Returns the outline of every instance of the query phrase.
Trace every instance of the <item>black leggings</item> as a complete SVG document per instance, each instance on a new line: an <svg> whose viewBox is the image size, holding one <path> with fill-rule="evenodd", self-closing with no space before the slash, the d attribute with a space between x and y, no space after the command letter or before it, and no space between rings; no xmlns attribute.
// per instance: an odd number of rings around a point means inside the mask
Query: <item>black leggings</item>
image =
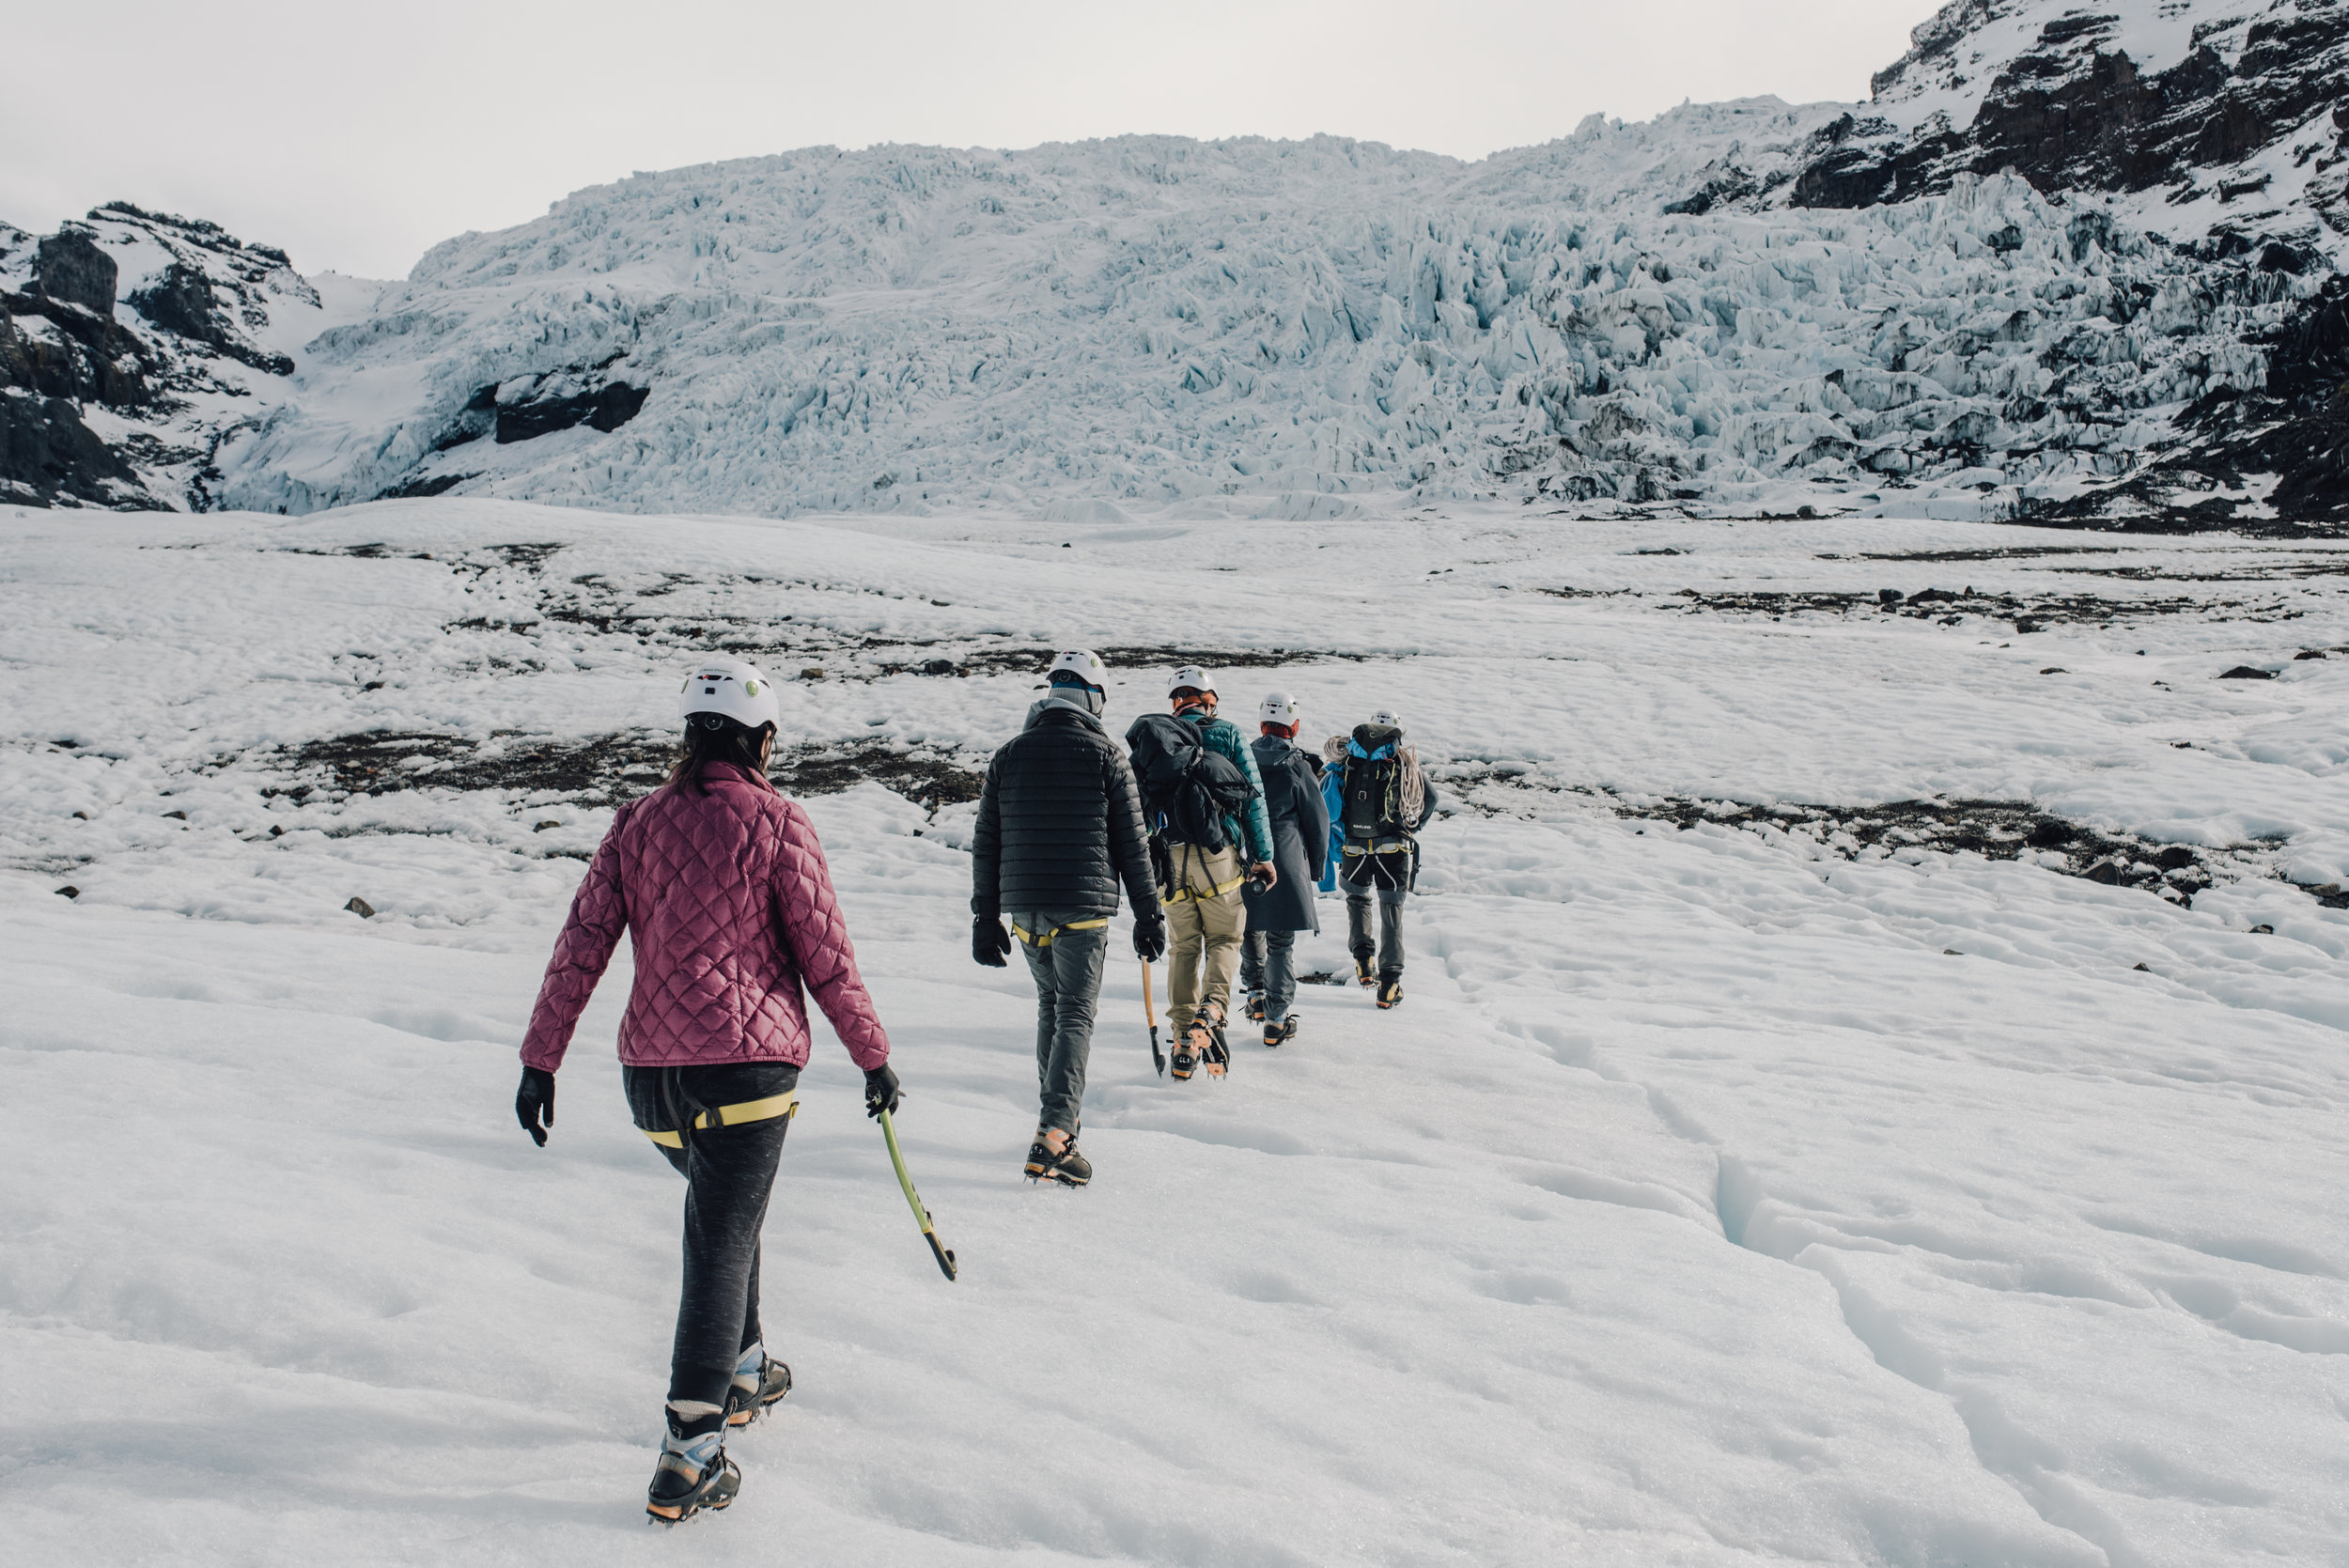
<svg viewBox="0 0 2349 1568"><path fill-rule="evenodd" d="M669 1399L723 1404L741 1352L763 1338L758 1316L760 1234L790 1118L778 1118L684 1133L683 1147L658 1146L688 1182L684 1214L682 1290L674 1343ZM700 1110L787 1094L795 1086L799 1069L784 1064L739 1063L709 1067L655 1068L623 1067L624 1085L637 1126L652 1131L686 1127Z"/></svg>

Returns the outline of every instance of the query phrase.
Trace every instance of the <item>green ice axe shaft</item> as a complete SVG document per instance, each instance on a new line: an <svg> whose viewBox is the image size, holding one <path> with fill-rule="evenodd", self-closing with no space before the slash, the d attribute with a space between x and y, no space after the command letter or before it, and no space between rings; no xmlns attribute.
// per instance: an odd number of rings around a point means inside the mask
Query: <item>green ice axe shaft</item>
<svg viewBox="0 0 2349 1568"><path fill-rule="evenodd" d="M896 1176L919 1226L943 1274L951 1281L957 1278L957 1268L955 1253L943 1247L935 1232L930 1216L920 1200L908 1173L890 1112L883 1110L879 1119L885 1137Z"/></svg>

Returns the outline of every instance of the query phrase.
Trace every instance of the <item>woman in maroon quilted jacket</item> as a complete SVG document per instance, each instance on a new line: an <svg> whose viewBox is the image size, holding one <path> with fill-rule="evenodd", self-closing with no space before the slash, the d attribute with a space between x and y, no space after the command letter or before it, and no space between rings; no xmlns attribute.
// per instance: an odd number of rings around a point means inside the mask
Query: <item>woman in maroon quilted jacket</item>
<svg viewBox="0 0 2349 1568"><path fill-rule="evenodd" d="M524 1043L517 1117L541 1146L552 1123L554 1079L580 1016L624 931L631 935L636 974L617 1041L632 1118L687 1180L683 1284L666 1410L667 1437L648 1493L647 1513L672 1522L731 1502L740 1476L723 1448L727 1426L745 1423L788 1392L789 1368L766 1355L758 1314L759 1234L811 1040L801 988L813 993L864 1076L869 1114L894 1110L899 1094L886 1038L858 971L820 846L805 814L765 777L780 714L772 688L753 666L721 659L697 665L680 694L686 731L677 767L661 789L620 807L581 885L547 970Z"/></svg>

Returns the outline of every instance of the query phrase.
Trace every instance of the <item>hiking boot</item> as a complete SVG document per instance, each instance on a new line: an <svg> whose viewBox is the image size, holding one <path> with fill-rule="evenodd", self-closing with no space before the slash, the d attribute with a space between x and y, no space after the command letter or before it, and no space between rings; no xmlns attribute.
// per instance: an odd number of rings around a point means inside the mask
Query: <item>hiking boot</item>
<svg viewBox="0 0 2349 1568"><path fill-rule="evenodd" d="M1204 1027L1206 1032L1206 1044L1199 1051L1200 1059L1210 1078L1222 1079L1228 1071L1230 1057L1224 1031L1225 1016L1221 1008L1211 1002L1202 1008L1200 1017L1194 1019L1192 1030L1194 1033Z"/></svg>
<svg viewBox="0 0 2349 1568"><path fill-rule="evenodd" d="M793 1385L788 1365L767 1356L762 1345L754 1345L746 1350L736 1370L728 1393L726 1421L729 1426L747 1425L786 1396Z"/></svg>
<svg viewBox="0 0 2349 1568"><path fill-rule="evenodd" d="M1030 1150L1024 1172L1031 1180L1053 1179L1071 1186L1083 1186L1090 1180L1091 1167L1083 1157L1077 1154L1075 1135L1068 1136L1057 1153L1052 1149L1045 1129L1040 1129Z"/></svg>
<svg viewBox="0 0 2349 1568"><path fill-rule="evenodd" d="M1216 1054L1220 1047L1220 1031L1208 1022L1203 1009L1201 1016L1194 1017L1178 1038L1172 1063L1173 1077L1188 1080L1199 1066L1205 1065L1211 1076L1221 1076L1221 1070L1216 1064Z"/></svg>
<svg viewBox="0 0 2349 1568"><path fill-rule="evenodd" d="M1081 1188L1090 1183L1092 1169L1088 1160L1079 1153L1076 1141L1072 1138L1055 1160L1049 1172L1050 1178L1073 1188Z"/></svg>
<svg viewBox="0 0 2349 1568"><path fill-rule="evenodd" d="M1248 995L1245 1006L1245 1015L1248 1019L1260 1022L1266 1019L1266 1005L1264 993L1260 991L1252 991Z"/></svg>
<svg viewBox="0 0 2349 1568"><path fill-rule="evenodd" d="M1381 1010L1392 1009L1403 1001L1403 990L1399 974L1383 978L1377 989L1377 1004Z"/></svg>
<svg viewBox="0 0 2349 1568"><path fill-rule="evenodd" d="M1283 1041L1292 1040L1297 1036L1301 1020L1299 1015L1291 1013L1285 1018L1281 1026Z"/></svg>
<svg viewBox="0 0 2349 1568"><path fill-rule="evenodd" d="M1288 1036L1286 1029L1282 1022L1268 1020L1264 1023L1263 1033L1263 1044L1268 1048L1277 1048Z"/></svg>
<svg viewBox="0 0 2349 1568"><path fill-rule="evenodd" d="M700 1405L692 1416L681 1415L674 1404L665 1410L667 1433L647 1494L646 1512L650 1518L673 1524L684 1521L704 1509L723 1510L733 1501L739 1487L739 1470L723 1452L725 1414L723 1406Z"/></svg>
<svg viewBox="0 0 2349 1568"><path fill-rule="evenodd" d="M1375 967L1375 957L1371 955L1356 956L1356 962L1358 984L1366 988L1375 987L1378 982Z"/></svg>

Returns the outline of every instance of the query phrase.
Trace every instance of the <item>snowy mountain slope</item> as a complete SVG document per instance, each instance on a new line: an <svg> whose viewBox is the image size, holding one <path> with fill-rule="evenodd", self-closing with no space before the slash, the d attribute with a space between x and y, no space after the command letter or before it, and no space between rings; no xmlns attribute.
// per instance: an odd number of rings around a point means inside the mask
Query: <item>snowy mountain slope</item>
<svg viewBox="0 0 2349 1568"><path fill-rule="evenodd" d="M1925 25L1872 105L1689 105L1638 127L1593 116L1569 138L1470 163L1327 136L1300 143L1142 137L1020 150L823 147L640 177L570 195L527 225L448 241L348 320L288 314L290 371L160 442L179 468L117 450L174 504L302 512L394 495L483 494L649 511L926 511L972 505L1030 514L1343 517L1493 496L1578 513L1784 514L1813 510L2112 520L2168 528L2349 518L2349 411L2329 401L2349 375L2341 100L2349 0L2121 0L2093 15L2055 0L1961 0Z"/></svg>
<svg viewBox="0 0 2349 1568"><path fill-rule="evenodd" d="M523 229L444 245L366 322L321 337L289 401L222 452L220 495L234 505L290 510L448 489L647 508L923 510L952 504L1333 515L1352 506L1493 495L1576 504L1662 503L1748 511L1888 505L1887 486L1977 516L2127 473L2198 398L2261 385L2267 336L2319 286L2267 256L2197 258L1998 179L1915 203L1830 217L1632 211L1705 174L1707 146L1657 155L1666 133L1591 127L1579 145L1469 173L1356 147L1107 145L1008 156L901 150L791 156L646 178L574 197ZM1680 116L1713 140L1797 132L1816 115L1755 103ZM506 410L568 409L560 433L507 431ZM607 432L579 417L594 397L642 398ZM423 396L387 428L380 396L387 377ZM2206 480L2260 515L2241 479Z"/></svg>
<svg viewBox="0 0 2349 1568"><path fill-rule="evenodd" d="M545 1152L510 1125L513 1055L556 922L631 766L659 756L678 660L731 644L784 675L786 736L906 1080L908 1157L966 1272L947 1286L919 1243L836 1048L821 1042L768 1229L767 1317L801 1384L776 1422L739 1439L744 1498L684 1543L712 1560L928 1562L2325 1564L2342 1556L2349 1245L2340 1208L2349 922L2341 705L2349 634L2339 544L2124 538L1895 520L1533 525L1505 505L1425 521L1049 526L967 517L797 520L641 518L450 497L303 517L86 519L0 507L0 1133L29 1169L107 1176L14 1184L0 1203L0 1492L13 1545L45 1559L244 1562L675 1559L641 1521L676 1274L676 1182L625 1121L609 1056L625 960L582 1028ZM1038 1193L1015 1174L1033 1115L1032 997L966 959L969 800L922 768L975 763L1016 724L1053 644L1182 638L1118 655L1112 722L1153 705L1177 653L1220 661L1236 704L1285 686L1318 731L1393 702L1448 783L1454 810L1430 829L1405 1009L1379 1015L1351 987L1306 986L1295 1045L1243 1052L1229 1084L1174 1087L1149 1071L1134 965L1113 967L1087 1098L1093 1189ZM2075 874L2048 826L2202 856L2136 887ZM1892 802L2033 804L2039 826L1959 847ZM1375 622L1336 558L1369 550L1391 565ZM56 1418L95 1389L137 1409L101 1423ZM1332 903L1307 967L1344 967Z"/></svg>
<svg viewBox="0 0 2349 1568"><path fill-rule="evenodd" d="M114 203L42 240L0 224L0 497L22 503L179 508L209 505L212 458L226 435L279 402L300 349L328 325L369 307L373 289L329 277L321 288L296 273L283 252L241 241L214 225Z"/></svg>

